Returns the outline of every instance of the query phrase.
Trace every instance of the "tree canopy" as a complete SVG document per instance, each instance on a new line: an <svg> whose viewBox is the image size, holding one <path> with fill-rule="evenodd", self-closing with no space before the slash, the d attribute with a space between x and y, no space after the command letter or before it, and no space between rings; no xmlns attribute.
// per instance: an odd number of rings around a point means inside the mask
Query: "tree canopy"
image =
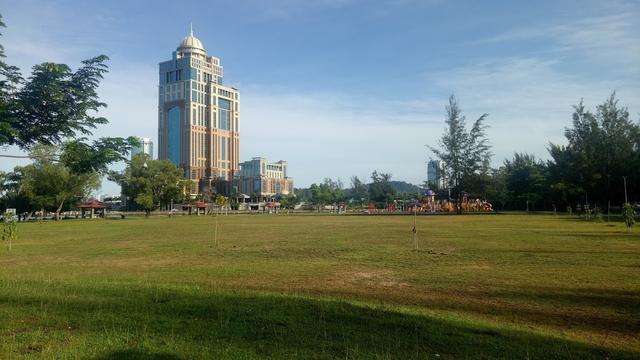
<svg viewBox="0 0 640 360"><path fill-rule="evenodd" d="M91 191L100 188L100 178L96 172L76 173L62 163L51 159L59 157L59 148L55 146L37 145L32 151L33 164L15 168L14 175L18 180L20 185L18 191L26 202L27 211L43 210L55 212L57 220L62 210L70 209L89 196Z"/></svg>
<svg viewBox="0 0 640 360"><path fill-rule="evenodd" d="M173 201L178 202L184 198L185 187L187 184L183 177L181 170L168 160L150 160L147 155L142 153L133 157L125 170L121 173L115 172L111 172L109 178L122 186L122 193L129 198L134 200L137 205L148 213L153 210L169 204Z"/></svg>
<svg viewBox="0 0 640 360"><path fill-rule="evenodd" d="M605 206L610 200L620 205L624 200L623 177L626 177L631 193L637 192L640 188L640 125L630 120L628 108L620 106L614 92L605 102L597 106L595 113L588 111L582 101L574 107L572 127L565 129L566 145L549 144L551 159L548 163L550 187L567 203L589 201Z"/></svg>
<svg viewBox="0 0 640 360"><path fill-rule="evenodd" d="M471 189L481 181L480 177L488 173L490 160L492 155L488 139L485 132L487 127L484 123L488 114L481 115L473 124L470 130L466 130L466 119L461 110L454 95L451 95L446 110L445 131L439 141L439 147L427 146L437 157L445 163L445 178L453 194L457 194L461 191L475 190L482 193L483 189Z"/></svg>

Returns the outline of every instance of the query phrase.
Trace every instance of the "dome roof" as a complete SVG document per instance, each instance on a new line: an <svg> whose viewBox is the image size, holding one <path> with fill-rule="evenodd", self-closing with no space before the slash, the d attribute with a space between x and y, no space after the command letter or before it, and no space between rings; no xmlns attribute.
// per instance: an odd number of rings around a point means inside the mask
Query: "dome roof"
<svg viewBox="0 0 640 360"><path fill-rule="evenodd" d="M189 53L193 52L197 53L206 54L206 51L201 41L193 35L193 30L191 30L190 34L184 38L178 47L177 51L185 53Z"/></svg>

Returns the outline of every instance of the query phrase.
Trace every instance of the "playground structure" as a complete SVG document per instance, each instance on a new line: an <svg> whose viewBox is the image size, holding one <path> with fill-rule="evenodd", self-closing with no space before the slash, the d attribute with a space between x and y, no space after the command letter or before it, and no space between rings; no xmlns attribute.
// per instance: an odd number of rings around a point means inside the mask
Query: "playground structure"
<svg viewBox="0 0 640 360"><path fill-rule="evenodd" d="M423 198L418 201L415 205L416 209L411 208L411 211L432 213L445 212L493 212L492 204L485 200L477 198L473 199L469 198L468 193L464 192L461 193L459 199L446 199L438 200L434 191L428 190Z"/></svg>
<svg viewBox="0 0 640 360"><path fill-rule="evenodd" d="M477 198L471 199L466 192L462 192L459 199L436 199L436 193L431 190L427 190L422 198L418 200L414 200L409 204L401 208L397 201L387 204L384 209L376 209L375 205L370 203L367 210L368 213L375 213L381 211L388 213L394 213L403 209L408 212L425 213L453 213L460 212L464 213L475 212L493 212L492 204L485 200Z"/></svg>

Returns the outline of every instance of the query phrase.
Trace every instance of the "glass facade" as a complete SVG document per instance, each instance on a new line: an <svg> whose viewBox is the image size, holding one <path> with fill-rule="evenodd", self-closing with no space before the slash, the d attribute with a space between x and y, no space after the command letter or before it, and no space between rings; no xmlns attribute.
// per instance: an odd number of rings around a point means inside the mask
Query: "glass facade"
<svg viewBox="0 0 640 360"><path fill-rule="evenodd" d="M227 157L227 139L223 137L221 139L221 160L223 161L228 160Z"/></svg>
<svg viewBox="0 0 640 360"><path fill-rule="evenodd" d="M218 98L218 111L219 115L218 116L219 128L223 130L230 130L231 120L231 102L228 100L222 98Z"/></svg>
<svg viewBox="0 0 640 360"><path fill-rule="evenodd" d="M168 142L168 159L172 162L177 166L180 166L181 162L181 118L182 112L180 107L172 107L168 112L168 132L167 136Z"/></svg>

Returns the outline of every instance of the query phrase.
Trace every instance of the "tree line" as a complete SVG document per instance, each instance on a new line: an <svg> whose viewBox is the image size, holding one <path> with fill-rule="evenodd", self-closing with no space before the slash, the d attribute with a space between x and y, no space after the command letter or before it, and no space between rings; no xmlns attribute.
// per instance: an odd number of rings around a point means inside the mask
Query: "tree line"
<svg viewBox="0 0 640 360"><path fill-rule="evenodd" d="M638 200L637 195L640 189L640 124L630 118L628 109L621 105L614 92L611 96L593 110L588 110L583 101L574 106L571 125L565 129L566 145L548 143L549 160L541 160L528 153L516 153L497 168L490 168L489 163L491 156L489 141L484 131L486 114L476 120L470 130L466 131L465 121L454 96L450 98L447 108L446 130L440 140L438 148L429 147L437 157L445 163L445 177L448 187L455 196L464 191L475 197L488 199L494 203L494 208L524 210L572 210L596 207L603 211L611 206L620 207L624 203Z"/></svg>
<svg viewBox="0 0 640 360"><path fill-rule="evenodd" d="M489 139L486 133L488 114L482 114L469 127L455 96L451 96L446 107L445 130L439 139L437 146L427 146L431 153L445 164L443 174L445 188L438 188L438 184L423 183L422 191L430 189L435 191L439 199L457 200L462 196L484 199L493 203L495 210L547 210L572 211L592 207L604 211L610 207L620 208L623 203L638 201L637 195L640 191L640 125L631 119L627 108L621 105L614 93L591 112L582 101L574 106L571 125L565 131L566 145L547 143L549 160L538 159L532 154L517 152L497 167L491 167L492 152ZM351 206L361 207L372 204L381 209L393 201L420 198L423 194L396 190L391 181L391 174L374 171L368 184L356 176L351 178L351 188L345 188L340 180L325 179L322 183L311 185L309 189L297 189L300 200L321 206L344 203Z"/></svg>

